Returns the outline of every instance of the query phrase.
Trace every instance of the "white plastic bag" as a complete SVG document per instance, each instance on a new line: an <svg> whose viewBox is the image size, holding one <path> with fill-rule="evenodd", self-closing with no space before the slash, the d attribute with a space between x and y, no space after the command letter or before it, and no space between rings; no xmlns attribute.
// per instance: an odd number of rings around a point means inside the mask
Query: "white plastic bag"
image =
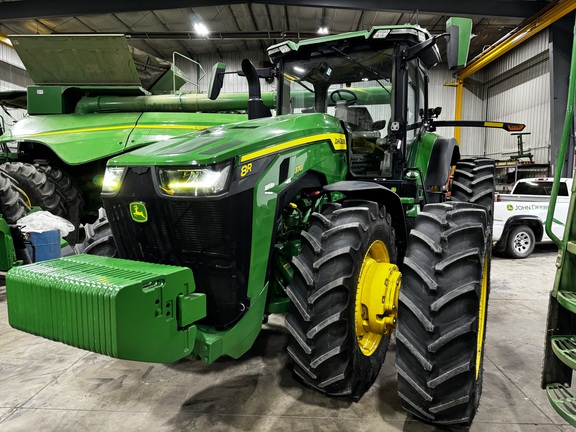
<svg viewBox="0 0 576 432"><path fill-rule="evenodd" d="M29 214L17 221L17 224L23 226L22 231L27 232L42 232L52 230L59 230L62 238L64 237L74 230L74 225L67 220L59 216L54 215L47 211L38 211Z"/></svg>

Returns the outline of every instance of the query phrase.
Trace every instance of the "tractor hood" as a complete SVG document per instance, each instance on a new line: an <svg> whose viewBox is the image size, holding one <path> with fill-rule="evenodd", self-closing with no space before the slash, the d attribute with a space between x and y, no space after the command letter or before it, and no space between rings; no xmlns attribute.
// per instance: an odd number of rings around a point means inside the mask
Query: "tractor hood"
<svg viewBox="0 0 576 432"><path fill-rule="evenodd" d="M280 152L315 141L334 138L331 134L340 136L345 133L339 120L327 114L290 114L273 118L266 118L224 125L189 134L138 149L112 159L108 162L108 166L169 166L204 165L221 162L239 156L241 162ZM332 140L339 149L345 149L345 143L340 138Z"/></svg>

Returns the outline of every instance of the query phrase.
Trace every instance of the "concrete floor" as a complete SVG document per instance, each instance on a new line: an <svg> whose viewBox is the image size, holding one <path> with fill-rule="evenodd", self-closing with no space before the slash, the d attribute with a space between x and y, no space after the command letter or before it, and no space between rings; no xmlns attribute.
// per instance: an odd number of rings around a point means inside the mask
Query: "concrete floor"
<svg viewBox="0 0 576 432"><path fill-rule="evenodd" d="M421 423L403 411L396 393L396 375L394 369L395 343L391 345L385 364L374 386L357 404L331 399L300 385L285 367L287 337L280 317L270 321L251 351L239 361L224 359L210 365L187 361L164 365L121 361L69 347L14 330L7 323L5 288L0 287L0 431L233 431L434 431L445 430ZM480 407L471 431L530 432L567 431L572 429L549 405L544 391L539 387L548 291L552 288L556 253L553 247L543 247L526 260L493 259L492 286L489 309L483 394Z"/></svg>

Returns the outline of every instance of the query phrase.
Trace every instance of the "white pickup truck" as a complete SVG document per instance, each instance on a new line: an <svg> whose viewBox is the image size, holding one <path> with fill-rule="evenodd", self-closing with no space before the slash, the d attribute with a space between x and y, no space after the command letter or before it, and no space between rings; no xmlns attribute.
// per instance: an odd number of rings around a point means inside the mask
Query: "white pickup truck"
<svg viewBox="0 0 576 432"><path fill-rule="evenodd" d="M546 220L553 181L553 178L532 178L528 179L522 179L517 182L510 194L497 194L494 211L494 218L493 239L496 243L494 249L499 252L503 252L511 258L525 258L531 254L536 243L552 242L545 232L544 224ZM572 178L562 178L561 180L552 228L555 235L562 239L568 211L570 196L572 189Z"/></svg>

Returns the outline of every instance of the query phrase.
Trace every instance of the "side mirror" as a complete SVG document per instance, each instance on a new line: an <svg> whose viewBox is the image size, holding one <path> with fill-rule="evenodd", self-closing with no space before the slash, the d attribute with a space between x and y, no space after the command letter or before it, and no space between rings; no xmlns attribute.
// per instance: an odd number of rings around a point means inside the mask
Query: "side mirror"
<svg viewBox="0 0 576 432"><path fill-rule="evenodd" d="M463 68L466 64L469 50L472 26L472 20L468 18L451 17L447 20L446 27L446 31L449 36L447 47L447 60L450 71L451 70Z"/></svg>
<svg viewBox="0 0 576 432"><path fill-rule="evenodd" d="M211 100L216 100L219 95L221 90L223 86L223 81L226 68L226 64L221 62L217 62L212 68L208 90L208 98Z"/></svg>

